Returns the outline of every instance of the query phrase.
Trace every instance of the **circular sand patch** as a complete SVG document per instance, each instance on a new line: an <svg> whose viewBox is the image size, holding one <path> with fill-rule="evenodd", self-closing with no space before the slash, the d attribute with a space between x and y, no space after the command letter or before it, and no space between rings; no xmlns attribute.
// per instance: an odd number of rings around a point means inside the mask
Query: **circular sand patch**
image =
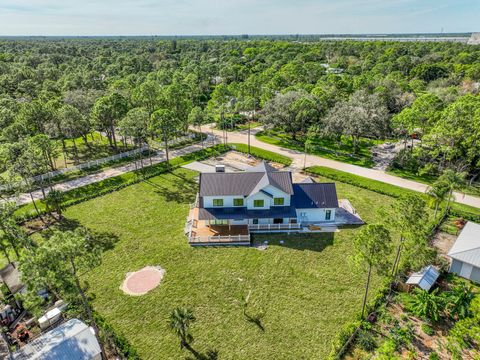
<svg viewBox="0 0 480 360"><path fill-rule="evenodd" d="M159 285L166 271L160 267L148 266L140 270L135 272L130 272L126 274L126 277L120 288L124 292L129 295L136 296L144 295L155 288Z"/></svg>

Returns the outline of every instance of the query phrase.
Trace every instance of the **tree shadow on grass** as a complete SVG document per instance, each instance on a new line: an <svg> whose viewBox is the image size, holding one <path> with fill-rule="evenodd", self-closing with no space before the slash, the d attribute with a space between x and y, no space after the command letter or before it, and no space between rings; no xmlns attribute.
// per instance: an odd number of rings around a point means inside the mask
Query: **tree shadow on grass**
<svg viewBox="0 0 480 360"><path fill-rule="evenodd" d="M192 202L194 200L197 189L197 185L195 181L180 175L172 173L172 175L177 178L170 180L173 185L172 187L162 186L162 185L147 179L143 182L153 187L156 194L160 195L165 198L167 202L188 203ZM164 178L163 180L168 180Z"/></svg>
<svg viewBox="0 0 480 360"><path fill-rule="evenodd" d="M265 328L263 325L262 320L264 316L264 314L258 314L250 315L246 312L244 312L244 315L247 321L248 322L253 324L259 328L262 332L265 332Z"/></svg>
<svg viewBox="0 0 480 360"><path fill-rule="evenodd" d="M52 236L55 231L72 231L78 228L84 228L90 237L91 241L91 245L101 250L102 252L113 249L115 245L120 239L116 234L109 232L103 232L97 231L84 227L78 220L64 217L52 227L49 228L41 232L41 236L45 239L47 239Z"/></svg>
<svg viewBox="0 0 480 360"><path fill-rule="evenodd" d="M219 354L218 350L214 349L209 349L204 353L200 353L192 349L193 351L192 350L193 355L192 356L188 356L184 359L189 360L215 360L219 359Z"/></svg>

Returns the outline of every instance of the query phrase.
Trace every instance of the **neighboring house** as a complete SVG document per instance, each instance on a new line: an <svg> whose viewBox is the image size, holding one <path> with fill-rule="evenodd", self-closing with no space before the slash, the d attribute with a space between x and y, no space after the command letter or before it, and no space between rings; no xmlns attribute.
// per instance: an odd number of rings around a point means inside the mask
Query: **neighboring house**
<svg viewBox="0 0 480 360"><path fill-rule="evenodd" d="M452 261L450 268L450 272L454 273L460 276L478 283L480 283L480 225L472 222L467 222L448 254Z"/></svg>
<svg viewBox="0 0 480 360"><path fill-rule="evenodd" d="M263 231L287 231L298 230L311 224L320 225L335 225L337 207L339 207L335 184L309 182L293 183L291 173L287 171L280 171L263 162L259 165L251 168L244 172L228 173L219 172L211 173L201 173L199 180L199 192L196 204L192 206L196 230L193 236L212 235L211 229L214 225L217 235L238 235L247 236L250 232ZM202 226L209 228L202 232Z"/></svg>
<svg viewBox="0 0 480 360"><path fill-rule="evenodd" d="M31 341L12 355L12 360L101 360L101 350L98 342L95 336L93 329L78 319L72 319Z"/></svg>

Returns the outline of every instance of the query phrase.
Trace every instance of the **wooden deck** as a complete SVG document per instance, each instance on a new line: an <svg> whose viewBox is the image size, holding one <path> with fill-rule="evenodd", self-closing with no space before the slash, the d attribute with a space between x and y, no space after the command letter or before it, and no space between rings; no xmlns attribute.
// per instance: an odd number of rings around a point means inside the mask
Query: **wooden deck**
<svg viewBox="0 0 480 360"><path fill-rule="evenodd" d="M224 225L213 225L207 226L201 221L197 221L197 227L194 226L192 229L192 236L230 236L245 235L249 235L248 225L230 225L232 226Z"/></svg>

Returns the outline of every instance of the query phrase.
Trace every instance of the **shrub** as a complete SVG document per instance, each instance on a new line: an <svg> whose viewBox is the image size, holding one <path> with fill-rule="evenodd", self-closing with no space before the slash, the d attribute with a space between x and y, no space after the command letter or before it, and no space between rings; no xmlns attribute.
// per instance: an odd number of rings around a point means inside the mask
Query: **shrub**
<svg viewBox="0 0 480 360"><path fill-rule="evenodd" d="M410 344L414 338L414 330L413 326L410 322L404 327L400 326L397 320L394 326L390 330L390 335L391 339L394 343L397 351L401 349L401 348Z"/></svg>
<svg viewBox="0 0 480 360"><path fill-rule="evenodd" d="M429 355L429 360L440 360L440 356L434 351L435 352L431 352Z"/></svg>
<svg viewBox="0 0 480 360"><path fill-rule="evenodd" d="M352 323L345 324L342 328L337 336L332 343L332 348L328 357L328 359L335 359L342 358L344 352L346 352L349 346L345 346L348 340L353 337L353 336L359 327L361 322L350 322Z"/></svg>
<svg viewBox="0 0 480 360"><path fill-rule="evenodd" d="M377 350L378 355L377 359L386 360L390 360L399 359L399 357L395 355L396 351L396 344L393 340L389 339L384 342L381 347Z"/></svg>
<svg viewBox="0 0 480 360"><path fill-rule="evenodd" d="M366 351L372 351L377 348L377 344L373 335L368 331L362 330L358 333L356 342L360 348Z"/></svg>
<svg viewBox="0 0 480 360"><path fill-rule="evenodd" d="M422 324L421 327L422 331L427 335L432 336L436 333L435 332L433 328L427 324Z"/></svg>

